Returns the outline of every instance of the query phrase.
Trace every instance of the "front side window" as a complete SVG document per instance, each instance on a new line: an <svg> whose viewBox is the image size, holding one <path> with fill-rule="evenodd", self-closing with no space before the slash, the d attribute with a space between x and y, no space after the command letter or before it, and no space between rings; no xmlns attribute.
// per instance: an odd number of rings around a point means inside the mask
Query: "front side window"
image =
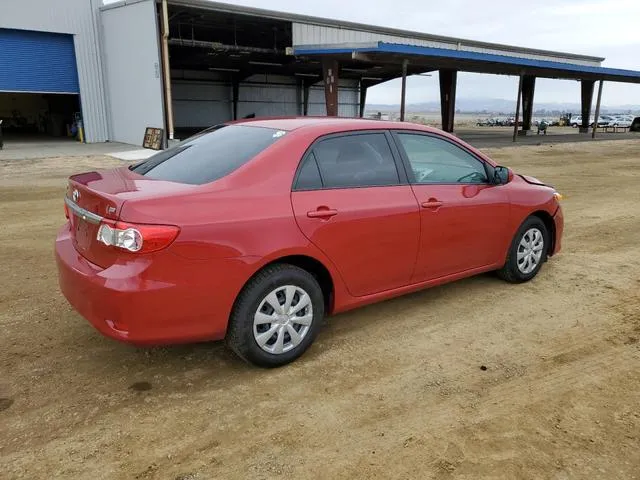
<svg viewBox="0 0 640 480"><path fill-rule="evenodd" d="M395 185L399 184L399 176L392 153L384 133L367 133L365 134L354 134L324 139L314 145L312 152L317 164L324 188L338 188Z"/></svg>
<svg viewBox="0 0 640 480"><path fill-rule="evenodd" d="M275 129L241 125L222 125L202 132L169 149L159 152L143 162L131 167L132 171L153 179L182 183L200 185L220 179L243 165L283 136L285 132Z"/></svg>
<svg viewBox="0 0 640 480"><path fill-rule="evenodd" d="M465 184L482 183L488 183L487 174L483 163L466 151L450 142L433 136L416 134L398 133L397 136L407 156L416 183L428 184L433 183L443 183L450 184L461 183Z"/></svg>

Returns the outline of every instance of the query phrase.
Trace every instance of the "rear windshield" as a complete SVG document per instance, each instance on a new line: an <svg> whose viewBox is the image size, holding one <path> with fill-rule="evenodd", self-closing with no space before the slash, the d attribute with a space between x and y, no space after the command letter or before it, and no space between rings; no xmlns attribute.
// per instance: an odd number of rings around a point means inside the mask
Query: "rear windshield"
<svg viewBox="0 0 640 480"><path fill-rule="evenodd" d="M171 148L158 153L143 162L129 168L136 173L155 179L190 184L205 184L221 178L240 167L283 136L285 132L274 129L240 125L220 125L209 129L185 140Z"/></svg>

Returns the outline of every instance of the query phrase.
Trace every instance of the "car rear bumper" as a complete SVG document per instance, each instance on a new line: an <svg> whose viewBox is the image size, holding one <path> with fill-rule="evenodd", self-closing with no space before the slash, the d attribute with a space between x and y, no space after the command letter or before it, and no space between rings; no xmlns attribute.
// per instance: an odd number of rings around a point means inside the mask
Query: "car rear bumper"
<svg viewBox="0 0 640 480"><path fill-rule="evenodd" d="M552 255L558 254L561 250L562 244L562 240L564 228L564 220L562 208L560 206L553 217L555 228L555 238Z"/></svg>
<svg viewBox="0 0 640 480"><path fill-rule="evenodd" d="M189 261L166 252L159 256L145 256L138 259L117 263L104 269L88 261L74 249L67 223L56 238L55 251L61 291L75 310L85 318L105 336L136 345L153 345L172 344L221 339L225 336L230 311L234 301L243 284L242 277L248 267L236 259L218 260L214 266L208 261Z"/></svg>

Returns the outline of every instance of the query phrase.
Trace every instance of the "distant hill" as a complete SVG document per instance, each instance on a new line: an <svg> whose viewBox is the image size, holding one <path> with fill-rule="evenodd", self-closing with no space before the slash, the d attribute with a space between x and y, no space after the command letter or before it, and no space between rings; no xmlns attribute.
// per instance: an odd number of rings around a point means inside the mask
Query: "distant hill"
<svg viewBox="0 0 640 480"><path fill-rule="evenodd" d="M490 98L461 98L456 100L456 111L467 113L476 113L480 114L485 113L513 113L515 110L515 100L510 100ZM534 110L537 112L545 111L550 113L557 112L570 112L579 113L581 108L580 103L558 103L534 102ZM406 108L407 112L415 113L440 112L440 102L437 100L427 102L407 104ZM640 112L640 105L615 105L609 106L603 105L600 110L604 113L613 113ZM368 111L395 112L399 111L399 104L367 104L366 109Z"/></svg>

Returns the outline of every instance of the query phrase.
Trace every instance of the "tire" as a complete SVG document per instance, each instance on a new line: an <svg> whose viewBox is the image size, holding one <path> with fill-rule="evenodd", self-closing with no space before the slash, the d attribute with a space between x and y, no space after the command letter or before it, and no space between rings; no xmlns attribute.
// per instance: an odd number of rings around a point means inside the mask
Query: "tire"
<svg viewBox="0 0 640 480"><path fill-rule="evenodd" d="M518 230L513 239L508 252L505 264L497 273L500 278L510 283L521 283L529 281L535 277L547 259L550 243L549 233L543 221L539 218L534 216L529 216L523 223ZM535 248L531 250L520 242L527 242L527 240L534 240L529 244L533 244ZM531 252L529 263L526 261L527 252Z"/></svg>
<svg viewBox="0 0 640 480"><path fill-rule="evenodd" d="M313 342L320 328L324 318L324 298L321 288L315 278L307 271L289 264L275 264L265 268L253 277L245 286L236 300L230 318L226 339L228 346L242 359L255 365L269 368L282 366L295 360L303 354ZM286 314L285 307L288 301L290 305L289 312L294 312L296 307L301 308L297 313ZM294 332L299 336L294 338Z"/></svg>

